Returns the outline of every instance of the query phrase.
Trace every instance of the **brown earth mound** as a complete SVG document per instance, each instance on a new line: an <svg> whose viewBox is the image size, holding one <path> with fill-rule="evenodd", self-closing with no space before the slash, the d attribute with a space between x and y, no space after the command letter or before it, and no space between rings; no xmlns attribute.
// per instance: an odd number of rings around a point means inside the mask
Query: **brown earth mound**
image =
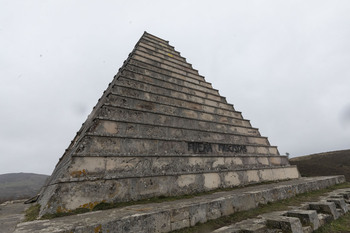
<svg viewBox="0 0 350 233"><path fill-rule="evenodd" d="M302 176L317 176L340 175L344 175L347 181L350 181L350 150L343 150L337 151L315 154L293 158L289 160L291 165L297 165L299 171Z"/></svg>

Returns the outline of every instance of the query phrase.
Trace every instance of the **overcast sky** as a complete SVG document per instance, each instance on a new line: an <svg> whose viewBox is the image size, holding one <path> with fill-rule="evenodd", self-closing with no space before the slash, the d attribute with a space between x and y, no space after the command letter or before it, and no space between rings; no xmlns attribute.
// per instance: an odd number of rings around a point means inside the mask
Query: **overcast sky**
<svg viewBox="0 0 350 233"><path fill-rule="evenodd" d="M262 135L268 137L271 144L277 146L281 154L289 153L292 157L333 150L350 149L350 1L293 0L257 1L242 0L238 1L164 1L131 1L49 0L35 1L0 0L0 174L14 172L28 172L51 174L56 164L82 124L144 31L151 33L169 41L210 83L252 123L253 127L259 128Z"/></svg>

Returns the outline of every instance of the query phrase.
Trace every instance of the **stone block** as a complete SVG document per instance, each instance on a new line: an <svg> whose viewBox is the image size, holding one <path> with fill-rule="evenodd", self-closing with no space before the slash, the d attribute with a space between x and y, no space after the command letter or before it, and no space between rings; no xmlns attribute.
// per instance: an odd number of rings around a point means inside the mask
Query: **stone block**
<svg viewBox="0 0 350 233"><path fill-rule="evenodd" d="M150 231L155 232L169 232L171 229L170 218L169 213L168 211L164 211L156 214L153 214L150 221L153 222L149 225L153 227L151 227Z"/></svg>
<svg viewBox="0 0 350 233"><path fill-rule="evenodd" d="M172 231L188 227L190 227L189 211L189 207L182 207L184 208L173 209L170 213L170 221L171 229Z"/></svg>
<svg viewBox="0 0 350 233"><path fill-rule="evenodd" d="M322 213L331 215L334 218L332 219L337 219L339 216L338 212L337 212L335 203L334 202L330 202L322 201L321 202L309 203L309 209L311 210L315 210L319 213Z"/></svg>
<svg viewBox="0 0 350 233"><path fill-rule="evenodd" d="M230 196L226 196L228 197L221 197L220 200L221 205L220 207L221 215L224 216L230 215L236 212L236 208L234 203L233 202L233 198Z"/></svg>
<svg viewBox="0 0 350 233"><path fill-rule="evenodd" d="M270 216L266 218L266 225L268 228L275 229L280 229L284 232L299 233L304 233L302 225L299 219L298 218L281 216Z"/></svg>
<svg viewBox="0 0 350 233"><path fill-rule="evenodd" d="M227 172L227 173L224 177L224 182L225 186L231 187L233 186L237 186L242 183L241 182L239 177L238 172Z"/></svg>
<svg viewBox="0 0 350 233"><path fill-rule="evenodd" d="M346 204L344 199L342 198L328 198L327 201L330 202L334 202L337 208L341 210L343 214L347 213L348 212L348 208Z"/></svg>
<svg viewBox="0 0 350 233"><path fill-rule="evenodd" d="M198 223L203 223L207 221L207 205L205 204L200 204L192 206L189 209L189 214L190 226L193 226L197 224Z"/></svg>
<svg viewBox="0 0 350 233"><path fill-rule="evenodd" d="M273 165L280 165L281 163L281 157L271 157L270 160L270 164Z"/></svg>
<svg viewBox="0 0 350 233"><path fill-rule="evenodd" d="M258 157L257 160L258 164L265 165L263 166L268 166L269 165L269 161L268 157Z"/></svg>
<svg viewBox="0 0 350 233"><path fill-rule="evenodd" d="M210 173L206 174L203 174L204 178L204 185L205 189L209 189L207 190L218 188L221 184L221 180L219 174L215 173Z"/></svg>
<svg viewBox="0 0 350 233"><path fill-rule="evenodd" d="M247 174L248 183L255 183L261 181L258 175L258 170L249 170L248 169Z"/></svg>
<svg viewBox="0 0 350 233"><path fill-rule="evenodd" d="M196 175L192 174L194 175L183 175L179 176L179 178L177 180L177 185L181 188L192 185L195 183L196 179Z"/></svg>
<svg viewBox="0 0 350 233"><path fill-rule="evenodd" d="M237 196L233 198L233 200L235 203L235 207L237 211L241 211L251 209L258 207L258 202L254 201L256 200L256 194L253 192L248 192L243 195L237 195Z"/></svg>
<svg viewBox="0 0 350 233"><path fill-rule="evenodd" d="M265 169L260 171L260 176L263 182L264 181L269 181L274 179L273 173L272 169Z"/></svg>
<svg viewBox="0 0 350 233"><path fill-rule="evenodd" d="M207 215L207 220L217 219L218 218L222 216L221 206L223 202L221 201L223 200L215 200L207 204L207 211L206 209Z"/></svg>
<svg viewBox="0 0 350 233"><path fill-rule="evenodd" d="M316 210L291 210L293 211L288 211L286 214L286 216L291 217L298 217L301 222L303 226L312 226L313 231L314 230L318 229L320 225Z"/></svg>

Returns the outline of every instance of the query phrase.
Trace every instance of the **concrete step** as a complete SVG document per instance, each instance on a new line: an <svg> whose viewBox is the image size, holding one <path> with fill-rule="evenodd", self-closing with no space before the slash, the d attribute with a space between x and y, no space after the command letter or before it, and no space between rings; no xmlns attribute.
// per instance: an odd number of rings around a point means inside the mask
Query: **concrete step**
<svg viewBox="0 0 350 233"><path fill-rule="evenodd" d="M162 49L156 48L153 46L148 45L141 41L138 44L137 48L140 50L153 54L156 54L161 57L165 59L173 58L174 62L178 62L186 64L188 67L192 68L192 66L191 64L186 62L186 59L173 53L168 52Z"/></svg>
<svg viewBox="0 0 350 233"><path fill-rule="evenodd" d="M131 59L127 65L123 69L127 70L137 73L135 74L146 75L152 78L170 82L171 83L175 83L179 85L181 85L207 93L211 94L215 96L220 96L218 92L218 90L211 88L210 84L204 81L192 80L188 80L186 76L181 75L177 74L172 74L163 70L157 68L135 60Z"/></svg>
<svg viewBox="0 0 350 233"><path fill-rule="evenodd" d="M119 175L125 177L119 177L114 173L105 173L102 177L100 172L95 173L96 175L90 173L89 167L86 170L86 161L94 159L97 162L102 162L96 158L81 158L73 157L72 166L69 170L68 177L61 177L54 183L50 184L51 188L55 189L66 190L63 194L56 198L57 203L65 203L57 206L50 205L55 212L59 207L59 211L69 211L78 208L87 206L91 208L102 200L108 203L125 202L145 199L162 196L172 196L189 195L193 193L199 193L221 188L231 188L246 185L279 180L279 181L298 178L298 173L296 167L282 167L227 171L221 171L205 173L169 174L150 176L135 174L131 174L131 177L127 177L123 174ZM92 197L88 190L93 190L98 187L99 191ZM87 202L85 201L89 196L91 201ZM82 167L85 167L83 170L76 170ZM112 166L116 164L108 164L108 166ZM101 180L103 180L103 184L101 186ZM54 186L59 183L59 187ZM157 188L162 185L161 189ZM79 200L78 196L82 197Z"/></svg>
<svg viewBox="0 0 350 233"><path fill-rule="evenodd" d="M221 116L225 116L240 119L242 119L241 113L237 112L230 106L223 103L205 99L199 100L199 97L189 96L180 92L175 92L167 90L162 89L167 92L166 94L158 94L151 91L147 92L142 90L130 87L126 87L127 84L121 83L121 86L114 86L112 90L112 94L130 98L135 98L141 100L150 101L153 103L163 103L163 105L167 105L181 108L185 108L190 110L194 110L217 115ZM163 90L158 88L158 92L161 92ZM204 103L198 103L202 101ZM226 108L229 106L230 109ZM153 87L149 89L154 89Z"/></svg>
<svg viewBox="0 0 350 233"><path fill-rule="evenodd" d="M163 89L189 94L193 95L194 97L207 99L213 101L223 103L230 106L231 107L222 107L228 109L232 110L233 106L234 105L226 103L226 99L221 96L217 95L214 95L208 92L207 93L205 89L200 90L197 88L188 87L184 85L179 85L173 82L165 81L161 79L156 79L147 75L143 74L139 74L126 69L124 70L123 70L120 76L121 76L127 79L127 81L133 80L134 82L133 86L127 85L130 87L134 87L138 86L142 87L141 84L143 85L150 86L159 87ZM121 79L119 76L119 80ZM119 86L119 82L118 80L118 84Z"/></svg>
<svg viewBox="0 0 350 233"><path fill-rule="evenodd" d="M168 202L137 205L121 208L93 212L72 216L57 218L49 220L40 220L32 222L21 223L17 225L15 232L19 233L26 232L74 232L94 232L94 230L106 232L168 232L186 227L193 226L199 222L203 222L240 211L256 208L259 204L263 204L292 197L298 194L328 187L345 180L343 176L336 177L301 178L301 179L271 184L260 185L229 191L215 193L208 195Z"/></svg>
<svg viewBox="0 0 350 233"><path fill-rule="evenodd" d="M166 78L163 77L155 78L149 75L137 73L134 70L124 69L121 74L121 76L146 84L150 85L159 86L168 89L186 93L190 93L191 95L219 102L225 103L233 108L233 105L227 103L226 98L212 93L216 93L207 91L205 87L199 87L198 85L180 80L173 79L168 77Z"/></svg>
<svg viewBox="0 0 350 233"><path fill-rule="evenodd" d="M232 124L214 122L188 118L180 116L176 116L163 113L155 113L148 110L136 110L125 107L103 106L98 114L97 119L103 119L115 121L119 122L120 121L135 123L135 124L142 121L144 124L159 125L170 127L178 128L180 127L188 129L200 129L204 131L220 133L224 133L251 136L258 137L260 136L259 132L257 128L240 126L230 125Z"/></svg>
<svg viewBox="0 0 350 233"><path fill-rule="evenodd" d="M205 83L205 81L204 77L198 74L181 70L169 65L164 64L160 64L162 63L156 61L152 61L146 57L135 54L131 54L133 55L128 59L132 60L137 61L142 63L136 63L140 66L142 66L142 64L147 64L147 68L152 69L150 70L156 69L154 70L159 71L162 73L176 77L185 77L186 82L187 81L195 82L197 81L201 83Z"/></svg>
<svg viewBox="0 0 350 233"><path fill-rule="evenodd" d="M346 191L349 189L341 189L330 193L325 197L323 197L321 201L303 204L298 207L288 207L293 210L282 211L278 211L261 215L257 218L249 219L227 226L218 229L212 232L214 233L223 232L261 232L269 232L269 230L281 230L281 232L301 233L312 232L316 230L321 226L330 222L338 218L348 212L348 208L345 203L345 199L349 199L348 193ZM335 198L332 196L343 196L340 198Z"/></svg>
<svg viewBox="0 0 350 233"><path fill-rule="evenodd" d="M165 51L161 53L159 49L157 50L153 50L148 48L137 46L133 52L136 54L147 57L150 56L151 59L155 61L161 62L168 65L176 67L180 69L189 70L194 73L198 75L198 71L192 68L192 65L186 62L182 61L173 55L169 53L166 53Z"/></svg>
<svg viewBox="0 0 350 233"><path fill-rule="evenodd" d="M177 106L173 106L163 102L159 101L155 102L138 98L128 96L121 94L112 94L114 93L108 95L107 99L104 105L117 106L131 108L135 110L146 110L161 114L161 113L179 117L183 117L206 121L210 121L220 123L225 123L237 126L251 127L250 121L245 119L222 115L214 113L206 112L198 110L194 110L188 107L186 108Z"/></svg>
<svg viewBox="0 0 350 233"><path fill-rule="evenodd" d="M161 137L146 138L138 137L118 137L94 135L85 135L81 140L77 146L76 154L92 154L97 153L105 156L110 155L116 156L121 155L158 156L175 155L182 156L180 155L194 154L222 156L242 155L247 154L272 155L270 156L279 155L276 147L252 144L232 144L229 142L215 140L203 142L198 142L170 139L165 139Z"/></svg>
<svg viewBox="0 0 350 233"><path fill-rule="evenodd" d="M146 99L150 100L155 99L159 99L163 98L165 100L163 102L179 106L187 106L194 109L199 109L203 111L213 112L216 111L222 115L233 116L241 115L241 113L235 112L233 106L228 104L224 102L219 101L197 96L192 93L187 93L181 90L177 90L165 88L161 86L152 85L138 81L130 79L124 76L119 77L118 85L113 86L112 91L114 93L123 93L124 95L139 96Z"/></svg>
<svg viewBox="0 0 350 233"><path fill-rule="evenodd" d="M161 60L146 54L142 55L139 54L141 53L136 53L132 54L131 58L159 68L170 72L177 73L183 75L185 75L187 78L202 81L204 81L204 77L199 75L195 70L187 68L188 69L186 69L181 66L162 61Z"/></svg>
<svg viewBox="0 0 350 233"><path fill-rule="evenodd" d="M175 47L169 44L169 42L159 38L150 34L144 33L146 34L142 35L141 39L144 39L162 48L168 49L173 51L176 52ZM178 53L180 54L179 51Z"/></svg>
<svg viewBox="0 0 350 233"><path fill-rule="evenodd" d="M149 51L140 50L139 48L135 48L133 52L134 55L138 55L142 57L146 58L155 64L159 63L160 64L168 66L166 67L171 67L176 69L180 71L183 71L188 73L193 74L199 77L199 75L198 70L193 69L192 66L188 65L189 64L182 62L178 62L180 61L171 58L171 56L169 56L166 60L162 55L155 52L151 53L147 52Z"/></svg>
<svg viewBox="0 0 350 233"><path fill-rule="evenodd" d="M108 156L102 157L86 156L82 157L74 156L72 163L64 177L67 180L78 178L78 180L95 179L107 179L130 178L140 177L173 176L188 175L193 174L193 176L187 176L193 180L196 179L195 175L200 177L204 174L214 173L219 174L221 182L215 186L225 187L236 186L242 184L253 183L259 181L266 182L272 180L271 175L280 175L279 170L288 169L288 165L278 164L270 164L277 157L252 157L248 156L234 157L205 157L193 156L181 157L177 156L167 157L148 157L145 159L141 156L136 157L130 156ZM232 180L230 183L227 179L232 176ZM94 167L88 166L88 164L95 164ZM278 178L283 179L283 175Z"/></svg>
<svg viewBox="0 0 350 233"><path fill-rule="evenodd" d="M153 50L162 50L176 56L181 57L180 52L176 51L173 46L169 45L165 45L164 43L160 43L156 41L151 39L151 38L142 37L139 41L139 43L142 43L147 45L153 48L155 49Z"/></svg>
<svg viewBox="0 0 350 233"><path fill-rule="evenodd" d="M190 141L201 142L199 141L207 142L216 141L220 143L231 142L235 142L236 144L251 145L261 145L270 146L268 139L265 137L241 135L237 134L231 134L218 132L218 133L206 131L207 130L188 129L181 127L176 127L162 126L150 124L137 123L131 122L131 123L120 121L116 121L97 119L87 132L88 134L104 136L119 137L132 137L135 135L146 139L151 138L158 138L160 137L166 139Z"/></svg>
<svg viewBox="0 0 350 233"><path fill-rule="evenodd" d="M169 41L163 39L153 35L146 32L145 31L143 36L148 39L155 41L159 42L157 43L162 43L168 46L168 45L171 46L173 49L174 47L170 45L169 45Z"/></svg>

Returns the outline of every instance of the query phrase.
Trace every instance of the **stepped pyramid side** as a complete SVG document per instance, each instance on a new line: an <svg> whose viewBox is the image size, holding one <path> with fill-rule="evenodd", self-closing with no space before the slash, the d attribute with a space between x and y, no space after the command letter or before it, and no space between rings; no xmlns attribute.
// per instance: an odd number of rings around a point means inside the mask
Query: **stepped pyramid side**
<svg viewBox="0 0 350 233"><path fill-rule="evenodd" d="M145 32L106 90L58 163L53 173L41 192L38 201L41 205L41 215L48 213L65 212L78 208L92 208L100 202L120 202L143 199L158 196L174 196L267 181L291 179L300 177L296 166L290 166L286 156L280 156L276 146L271 146L267 138L261 136L258 129L251 126L250 122L246 119L213 88L168 42Z"/></svg>

